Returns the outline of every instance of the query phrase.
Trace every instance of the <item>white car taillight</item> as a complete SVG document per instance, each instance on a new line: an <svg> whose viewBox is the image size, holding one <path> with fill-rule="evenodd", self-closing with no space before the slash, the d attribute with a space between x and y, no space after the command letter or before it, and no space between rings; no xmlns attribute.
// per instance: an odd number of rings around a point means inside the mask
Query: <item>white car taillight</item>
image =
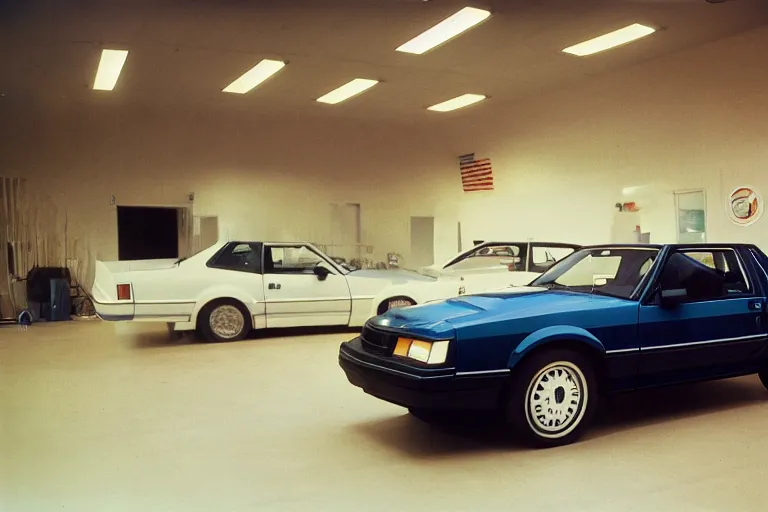
<svg viewBox="0 0 768 512"><path fill-rule="evenodd" d="M130 284L117 284L117 300L131 300L131 289Z"/></svg>

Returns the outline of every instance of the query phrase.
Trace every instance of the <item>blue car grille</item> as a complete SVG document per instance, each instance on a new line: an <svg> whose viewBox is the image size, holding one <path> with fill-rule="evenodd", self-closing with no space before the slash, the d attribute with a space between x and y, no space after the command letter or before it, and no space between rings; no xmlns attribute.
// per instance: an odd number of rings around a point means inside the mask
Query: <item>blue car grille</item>
<svg viewBox="0 0 768 512"><path fill-rule="evenodd" d="M392 355L397 342L398 336L390 333L365 326L362 332L361 337L363 348L367 351L379 355Z"/></svg>

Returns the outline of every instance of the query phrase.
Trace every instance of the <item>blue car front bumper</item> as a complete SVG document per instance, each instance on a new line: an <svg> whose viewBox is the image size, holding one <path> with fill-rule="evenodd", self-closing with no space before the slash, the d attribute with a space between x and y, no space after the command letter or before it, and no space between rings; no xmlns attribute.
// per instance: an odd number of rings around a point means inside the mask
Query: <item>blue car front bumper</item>
<svg viewBox="0 0 768 512"><path fill-rule="evenodd" d="M454 368L422 368L404 364L391 357L381 356L365 351L359 337L341 344L339 354L339 363L350 383L360 388L365 392L380 399L408 408L437 409L491 409L498 406L501 393L507 381L507 375L477 376L457 376Z"/></svg>

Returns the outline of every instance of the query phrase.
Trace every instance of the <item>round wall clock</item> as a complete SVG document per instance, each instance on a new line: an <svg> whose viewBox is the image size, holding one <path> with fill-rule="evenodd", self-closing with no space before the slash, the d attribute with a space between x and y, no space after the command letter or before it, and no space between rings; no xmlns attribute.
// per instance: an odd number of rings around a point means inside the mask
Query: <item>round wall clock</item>
<svg viewBox="0 0 768 512"><path fill-rule="evenodd" d="M730 194L726 208L729 217L736 225L747 226L752 224L759 220L763 213L765 207L761 196L755 188L747 186L736 187Z"/></svg>

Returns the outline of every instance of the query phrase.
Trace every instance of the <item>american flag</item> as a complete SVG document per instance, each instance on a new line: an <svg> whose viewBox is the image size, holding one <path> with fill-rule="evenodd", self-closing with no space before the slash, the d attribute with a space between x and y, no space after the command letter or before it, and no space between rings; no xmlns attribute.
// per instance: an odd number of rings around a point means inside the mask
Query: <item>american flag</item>
<svg viewBox="0 0 768 512"><path fill-rule="evenodd" d="M492 168L490 158L476 159L474 153L459 156L459 162L463 188L464 192L490 190L494 190L493 181Z"/></svg>

